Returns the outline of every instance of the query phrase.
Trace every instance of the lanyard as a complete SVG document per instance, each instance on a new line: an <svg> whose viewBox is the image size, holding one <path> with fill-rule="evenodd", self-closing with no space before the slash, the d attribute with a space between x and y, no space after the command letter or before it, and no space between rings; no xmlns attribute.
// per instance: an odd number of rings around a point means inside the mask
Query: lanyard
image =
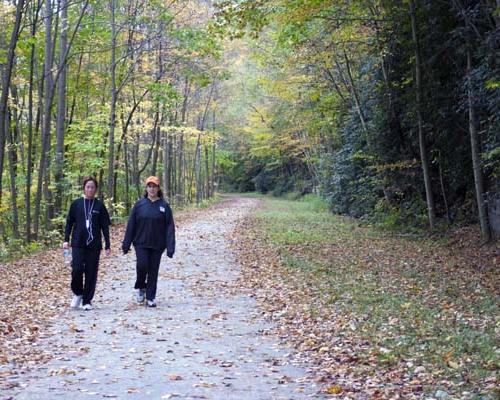
<svg viewBox="0 0 500 400"><path fill-rule="evenodd" d="M86 243L88 246L93 239L94 239L92 229L92 214L94 206L95 200L93 198L91 204L89 199L89 211L87 212L86 200L84 197L84 211L86 223L86 228L88 233L88 237Z"/></svg>

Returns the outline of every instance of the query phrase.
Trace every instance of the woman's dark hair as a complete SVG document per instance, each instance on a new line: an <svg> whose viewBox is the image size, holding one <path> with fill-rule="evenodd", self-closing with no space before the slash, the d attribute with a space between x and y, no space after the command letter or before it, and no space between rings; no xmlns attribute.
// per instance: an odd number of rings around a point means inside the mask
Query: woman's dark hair
<svg viewBox="0 0 500 400"><path fill-rule="evenodd" d="M163 199L163 194L161 188L158 192L158 197ZM143 197L146 198L148 197L147 191L145 191Z"/></svg>
<svg viewBox="0 0 500 400"><path fill-rule="evenodd" d="M90 181L94 182L96 189L98 188L98 184L96 179L94 177L90 176L86 177L85 177L83 181L83 188L85 188L86 184Z"/></svg>

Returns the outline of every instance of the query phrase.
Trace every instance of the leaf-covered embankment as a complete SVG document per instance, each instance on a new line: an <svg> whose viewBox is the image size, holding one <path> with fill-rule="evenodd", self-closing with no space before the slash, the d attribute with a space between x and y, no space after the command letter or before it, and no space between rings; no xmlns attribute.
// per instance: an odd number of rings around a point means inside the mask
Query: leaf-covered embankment
<svg viewBox="0 0 500 400"><path fill-rule="evenodd" d="M478 233L475 228L463 229L441 239L396 236L356 225L354 221L336 216L315 208L313 203L264 199L256 212L238 227L236 244L245 284L252 286L267 315L275 321L278 335L298 350L298 354L315 366L316 378L325 384L325 391L334 394L342 393L347 398L418 398L424 393L457 396L464 399L494 396L499 351L494 343L498 327L499 251L494 245L480 247L477 243Z"/></svg>

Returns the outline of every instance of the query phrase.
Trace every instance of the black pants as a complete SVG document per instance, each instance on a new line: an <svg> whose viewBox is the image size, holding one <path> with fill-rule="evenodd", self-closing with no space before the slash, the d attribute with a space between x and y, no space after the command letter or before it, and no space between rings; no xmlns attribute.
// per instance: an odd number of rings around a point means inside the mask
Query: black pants
<svg viewBox="0 0 500 400"><path fill-rule="evenodd" d="M95 293L97 279L99 258L101 250L99 249L92 249L73 247L72 250L72 273L71 288L74 294L83 296L82 301L83 305L91 303Z"/></svg>
<svg viewBox="0 0 500 400"><path fill-rule="evenodd" d="M135 285L135 289L146 289L146 300L154 300L156 295L158 275L161 257L164 250L160 250L148 248L135 247L135 249L137 260L136 268L137 276Z"/></svg>

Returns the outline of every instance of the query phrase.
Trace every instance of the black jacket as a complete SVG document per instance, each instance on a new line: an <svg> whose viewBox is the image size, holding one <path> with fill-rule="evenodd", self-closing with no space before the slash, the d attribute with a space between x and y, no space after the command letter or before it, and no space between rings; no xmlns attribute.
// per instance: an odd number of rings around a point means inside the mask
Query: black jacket
<svg viewBox="0 0 500 400"><path fill-rule="evenodd" d="M102 239L101 232L104 237L105 243L105 249L110 249L110 244L109 227L111 223L109 215L105 206L100 200L96 199L91 200L79 198L71 204L67 217L65 231L65 241L68 242L71 234L71 247L76 247L98 249L102 249ZM91 216L88 230L86 226L86 218L85 213Z"/></svg>
<svg viewBox="0 0 500 400"><path fill-rule="evenodd" d="M129 217L125 235L122 246L122 249L125 253L129 251L132 242L135 247L140 247L161 250L167 249L167 256L172 257L175 251L175 226L172 211L168 203L161 198L153 202L147 198L141 198L134 206Z"/></svg>

